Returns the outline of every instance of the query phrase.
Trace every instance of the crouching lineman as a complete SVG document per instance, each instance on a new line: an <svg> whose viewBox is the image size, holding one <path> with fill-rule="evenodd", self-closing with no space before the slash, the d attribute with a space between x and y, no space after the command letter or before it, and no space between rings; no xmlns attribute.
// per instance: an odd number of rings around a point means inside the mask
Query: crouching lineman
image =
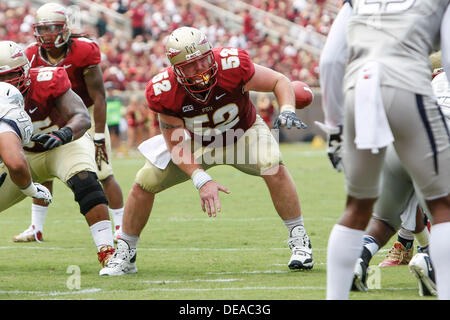
<svg viewBox="0 0 450 320"><path fill-rule="evenodd" d="M23 147L34 178L39 182L48 181L56 177L70 187L89 226L98 252L98 259L103 265L113 253L113 235L107 207L107 200L101 186L97 180L94 155L94 145L85 131L91 126L88 112L80 97L71 90L71 84L64 68L29 68L29 62L25 54L16 43L9 41L0 41L0 81L9 82L18 88L24 96L25 108L33 123L34 134L30 143ZM0 211L10 207L22 199L20 188L6 180L2 188L2 195L0 199Z"/></svg>
<svg viewBox="0 0 450 320"><path fill-rule="evenodd" d="M24 103L22 95L19 90L10 84L4 82L0 82L0 191L3 195L4 190L3 185L14 184L19 188L22 193L17 195L21 198L30 197L41 200L47 203L52 202L52 196L48 189L38 183L33 182L27 160L24 154L22 146L29 143L32 133L32 123L30 118L24 109ZM12 182L5 182L7 180Z"/></svg>
<svg viewBox="0 0 450 320"><path fill-rule="evenodd" d="M296 187L287 169L283 164L277 142L265 123L257 114L249 96L249 90L274 92L282 111L275 124L305 128L305 124L296 117L294 105L294 92L289 80L281 74L270 69L254 64L246 52L236 48L212 48L204 33L194 28L182 27L174 31L167 39L165 51L171 65L156 75L147 85L146 94L149 107L159 114L162 135L156 136L140 146L141 153L147 143L156 147L163 147L163 152L156 154L155 149L149 147L150 153L142 152L149 159L137 174L135 182L126 201L121 238L118 242L116 252L105 268L100 271L100 275L120 275L137 272L135 261L137 243L140 235L147 222L157 193L190 179L199 191L202 209L210 216L216 216L216 209L220 211L219 191L229 193L228 189L211 178L204 170L218 164L228 164L245 173L262 177L266 182L276 210L288 229L289 235L288 243L293 253L288 265L290 269L311 269L314 265L310 241L304 226ZM258 145L268 147L262 150L257 150ZM242 162L235 159L244 154ZM224 146L222 139L230 143Z"/></svg>

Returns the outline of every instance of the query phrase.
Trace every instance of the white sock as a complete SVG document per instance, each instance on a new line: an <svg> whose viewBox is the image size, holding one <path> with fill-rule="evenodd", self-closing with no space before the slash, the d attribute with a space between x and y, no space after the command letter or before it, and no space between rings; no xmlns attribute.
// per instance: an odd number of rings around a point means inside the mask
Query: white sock
<svg viewBox="0 0 450 320"><path fill-rule="evenodd" d="M44 224L46 217L47 212L49 207L47 206L43 206L37 205L32 203L31 210L31 224L35 226L35 231L40 231L43 233Z"/></svg>
<svg viewBox="0 0 450 320"><path fill-rule="evenodd" d="M290 237L291 235L291 233L295 226L302 226L304 227L303 217L301 215L297 217L292 219L284 220L283 221L285 225L288 230L289 234Z"/></svg>
<svg viewBox="0 0 450 320"><path fill-rule="evenodd" d="M135 249L137 248L137 244L139 239L139 236L134 235L130 235L122 232L120 240L121 240L125 241L128 245L130 249Z"/></svg>
<svg viewBox="0 0 450 320"><path fill-rule="evenodd" d="M425 227L420 233L414 234L419 246L422 248L426 247L429 245L430 233L427 227Z"/></svg>
<svg viewBox="0 0 450 320"><path fill-rule="evenodd" d="M124 209L124 207L117 209L113 209L109 208L109 212L112 217L114 224L115 228L117 226L122 226L122 221Z"/></svg>
<svg viewBox="0 0 450 320"><path fill-rule="evenodd" d="M444 223L434 224L431 228L429 245L430 257L434 267L435 272L438 300L449 300L450 298L450 249L450 222L446 222Z"/></svg>
<svg viewBox="0 0 450 320"><path fill-rule="evenodd" d="M331 232L328 240L327 255L327 300L343 300L348 299L353 277L353 273L356 261L360 256L362 251L364 231L362 230L353 229L337 224L335 224Z"/></svg>
<svg viewBox="0 0 450 320"><path fill-rule="evenodd" d="M99 251L102 246L108 245L112 247L114 247L113 240L113 235L112 228L110 220L104 220L96 223L91 226L90 225L90 229L93 239L98 251Z"/></svg>
<svg viewBox="0 0 450 320"><path fill-rule="evenodd" d="M375 238L369 235L365 235L363 238L363 244L367 249L370 253L372 257L376 254L379 249L379 246Z"/></svg>

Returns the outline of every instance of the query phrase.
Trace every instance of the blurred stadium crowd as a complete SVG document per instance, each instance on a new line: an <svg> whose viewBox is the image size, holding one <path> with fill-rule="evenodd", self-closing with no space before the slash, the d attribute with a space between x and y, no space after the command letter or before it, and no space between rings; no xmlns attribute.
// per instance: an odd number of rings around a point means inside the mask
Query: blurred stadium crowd
<svg viewBox="0 0 450 320"><path fill-rule="evenodd" d="M247 9L232 13L242 16L242 28L238 30L231 30L219 20L213 17L202 7L189 0L90 0L82 1L62 0L61 3L67 7L76 5L83 11L91 13L89 4L93 2L98 7L109 10L97 10L97 16L92 17L93 25L83 24L78 27L72 25L72 31L85 34L98 42L102 53L102 67L104 80L108 87L121 91L135 92L140 91L141 96L147 82L162 68L169 65L164 53L163 39L173 30L183 25L196 27L206 32L213 46L226 46L239 47L248 50L254 62L274 69L286 75L292 80L300 80L312 87L318 87L318 56L306 50L300 50L281 37L272 37L258 28L259 21L253 17ZM245 5L249 5L326 36L335 16L341 0L244 0ZM31 1L0 0L0 40L12 40L25 46L35 41L32 28L35 13ZM111 27L111 17L107 13L112 11L130 20L131 32L121 32ZM274 112L273 101L268 101L266 96L257 99L257 108L262 100L260 111L266 106L271 111L265 116L268 125ZM150 114L134 115L134 117L157 125ZM211 0L216 5L223 5L224 0ZM136 126L136 122L128 122L128 127ZM142 140L148 136L146 128ZM135 146L139 141L127 143ZM137 136L138 134L129 133L128 136Z"/></svg>

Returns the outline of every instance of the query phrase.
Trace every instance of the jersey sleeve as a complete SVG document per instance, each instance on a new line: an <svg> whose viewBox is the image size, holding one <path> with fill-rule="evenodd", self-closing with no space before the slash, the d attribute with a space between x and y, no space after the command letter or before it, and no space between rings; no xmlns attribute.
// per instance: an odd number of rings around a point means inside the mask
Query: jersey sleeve
<svg viewBox="0 0 450 320"><path fill-rule="evenodd" d="M53 98L57 98L67 92L71 87L71 83L69 79L68 75L65 69L61 67L55 67L57 68L49 67L39 68L34 71L37 72L35 81L39 84L39 88L41 92L45 93L46 96Z"/></svg>
<svg viewBox="0 0 450 320"><path fill-rule="evenodd" d="M219 66L220 75L219 78L220 83L224 88L233 89L243 85L251 79L255 72L255 67L247 51L237 48L218 48L215 57Z"/></svg>
<svg viewBox="0 0 450 320"><path fill-rule="evenodd" d="M145 95L148 106L152 111L172 116L177 116L176 110L178 105L177 101L183 100L181 95L180 95L176 81L173 76L168 77L158 81L153 80L160 75L164 75L167 69L152 78L147 84L145 91Z"/></svg>
<svg viewBox="0 0 450 320"><path fill-rule="evenodd" d="M74 57L76 58L77 66L81 68L99 64L101 61L101 55L100 50L96 42L90 39L81 37L83 38L75 38L76 42L71 49L75 51Z"/></svg>

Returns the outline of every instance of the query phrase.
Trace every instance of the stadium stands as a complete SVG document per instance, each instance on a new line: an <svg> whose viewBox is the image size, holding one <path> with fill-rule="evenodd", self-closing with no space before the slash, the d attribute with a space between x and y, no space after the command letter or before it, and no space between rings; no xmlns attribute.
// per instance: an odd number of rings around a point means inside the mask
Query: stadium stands
<svg viewBox="0 0 450 320"><path fill-rule="evenodd" d="M98 41L103 53L103 65L105 81L112 81L119 90L142 90L150 77L167 64L163 50L162 41L172 30L182 25L194 26L206 31L211 42L216 46L237 46L249 51L255 62L275 69L287 75L293 80L302 80L312 87L318 86L318 56L306 50L300 50L284 38L260 32L250 14L243 12L234 13L242 16L245 21L239 29L231 29L194 1L122 0L110 0L72 1L61 1L68 6L78 5L82 12L93 12L88 3L95 3L97 16L100 8L105 8L106 16L106 33L100 37L94 23L90 25L84 23L80 30ZM332 9L338 0L290 0L278 1L246 0L245 3L302 26L311 31L326 35L335 14ZM35 8L33 1L25 1L24 5L17 1L1 1L0 6L0 39L9 39L25 45L35 41L32 32L33 15ZM118 32L112 25L110 11L118 13L131 21L132 33ZM223 1L210 1L218 6Z"/></svg>

